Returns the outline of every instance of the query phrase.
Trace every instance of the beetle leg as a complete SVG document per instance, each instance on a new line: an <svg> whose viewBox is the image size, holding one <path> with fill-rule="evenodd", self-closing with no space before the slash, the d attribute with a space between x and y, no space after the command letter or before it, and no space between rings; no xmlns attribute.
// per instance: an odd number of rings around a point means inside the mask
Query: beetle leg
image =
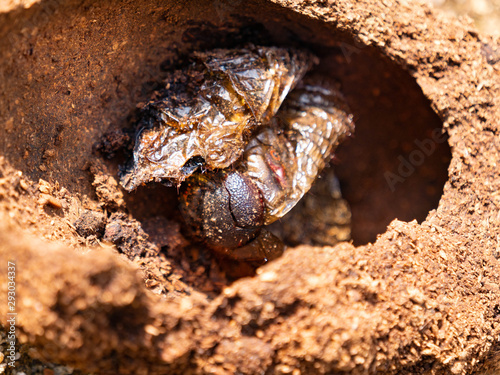
<svg viewBox="0 0 500 375"><path fill-rule="evenodd" d="M245 245L228 251L230 257L239 261L255 262L262 264L266 263L269 261L276 259L282 255L285 249L285 246L281 240L270 232L264 229L262 229L257 237Z"/></svg>

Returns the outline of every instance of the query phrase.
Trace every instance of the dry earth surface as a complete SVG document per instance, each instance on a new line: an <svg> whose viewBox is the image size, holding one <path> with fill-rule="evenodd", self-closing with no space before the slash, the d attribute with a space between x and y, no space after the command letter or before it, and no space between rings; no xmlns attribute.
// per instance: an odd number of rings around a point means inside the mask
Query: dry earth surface
<svg viewBox="0 0 500 375"><path fill-rule="evenodd" d="M37 3L0 1L0 230L1 298L7 301L7 261L16 263L16 332L18 340L16 368L3 367L7 373L64 374L68 373L137 374L181 373L306 374L344 373L363 374L495 374L500 346L500 179L498 175L500 100L500 40L480 33L470 22L447 17L422 3L395 0L211 1L43 0ZM167 71L184 63L193 51L221 47L234 47L249 43L307 47L321 59L316 72L339 80L356 120L356 135L338 150L334 165L353 215L352 242L330 247L299 246L288 249L283 257L254 271L246 265L216 260L204 246L188 241L177 212L177 190L158 185L144 187L128 195L117 184L118 169L129 150L138 108L160 87ZM7 324L7 303L0 302L1 323ZM3 333L1 345L5 355L7 344Z"/></svg>

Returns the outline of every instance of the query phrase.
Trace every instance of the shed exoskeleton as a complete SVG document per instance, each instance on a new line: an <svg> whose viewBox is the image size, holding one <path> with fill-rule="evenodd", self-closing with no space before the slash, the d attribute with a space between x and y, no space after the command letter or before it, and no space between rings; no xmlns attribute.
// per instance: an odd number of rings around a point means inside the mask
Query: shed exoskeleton
<svg viewBox="0 0 500 375"><path fill-rule="evenodd" d="M134 152L133 164L122 177L122 185L130 191L140 184L156 180L169 181L180 186L180 206L182 214L194 237L218 253L239 260L262 262L276 258L284 251L284 244L264 227L284 216L302 198L331 157L338 144L354 130L352 118L337 87L327 80L316 77L303 77L317 59L307 51L273 47L250 47L238 50L216 50L195 55L198 61L182 72L173 73L159 99L151 101L145 108Z"/></svg>

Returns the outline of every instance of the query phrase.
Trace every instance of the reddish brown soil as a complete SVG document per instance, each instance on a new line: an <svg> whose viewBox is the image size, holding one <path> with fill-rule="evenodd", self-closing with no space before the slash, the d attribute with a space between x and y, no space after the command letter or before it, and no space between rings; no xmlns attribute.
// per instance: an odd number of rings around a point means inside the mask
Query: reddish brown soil
<svg viewBox="0 0 500 375"><path fill-rule="evenodd" d="M0 3L0 164L0 262L16 261L17 338L31 346L29 355L98 373L356 373L459 374L495 372L500 343L500 272L500 196L499 192L500 43L477 33L472 26L448 19L421 5L393 0L284 1L147 1L143 2L44 0L26 9ZM283 257L257 270L256 276L235 280L236 275L253 274L248 266L220 261L184 236L176 207L176 190L159 185L145 187L126 195L116 183L118 166L124 161L138 107L160 86L166 70L183 63L192 50L243 45L248 42L306 47L322 59L317 71L339 80L357 121L356 134L339 151L334 164L353 214L353 242L324 248L303 246L288 250ZM0 315L6 317L7 305L0 302ZM1 278L2 296L8 286Z"/></svg>

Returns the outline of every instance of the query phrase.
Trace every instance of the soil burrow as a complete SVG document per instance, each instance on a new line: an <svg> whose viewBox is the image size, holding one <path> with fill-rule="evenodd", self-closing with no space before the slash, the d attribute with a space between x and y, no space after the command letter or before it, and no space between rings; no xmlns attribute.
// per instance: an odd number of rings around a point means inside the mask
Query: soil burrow
<svg viewBox="0 0 500 375"><path fill-rule="evenodd" d="M500 295L498 266L500 229L497 162L499 158L498 123L499 114L498 41L477 33L470 25L448 19L417 3L405 4L395 1L267 1L245 2L207 1L85 2L46 0L0 14L0 241L0 260L16 262L17 338L33 347L30 355L100 373L294 373L483 373L495 367L499 333L498 299ZM183 233L177 211L177 191L157 184L143 187L128 195L117 186L118 171L131 141L139 107L160 87L167 72L185 63L191 52L218 47L232 48L249 43L307 48L321 59L316 71L339 81L355 117L356 134L340 147L332 164L338 176L344 196L352 208L352 242L330 247L298 246L287 251L283 257L258 269L255 276L234 281L236 276L253 271L221 263L200 244L191 243ZM0 313L6 317L6 304L0 304Z"/></svg>

